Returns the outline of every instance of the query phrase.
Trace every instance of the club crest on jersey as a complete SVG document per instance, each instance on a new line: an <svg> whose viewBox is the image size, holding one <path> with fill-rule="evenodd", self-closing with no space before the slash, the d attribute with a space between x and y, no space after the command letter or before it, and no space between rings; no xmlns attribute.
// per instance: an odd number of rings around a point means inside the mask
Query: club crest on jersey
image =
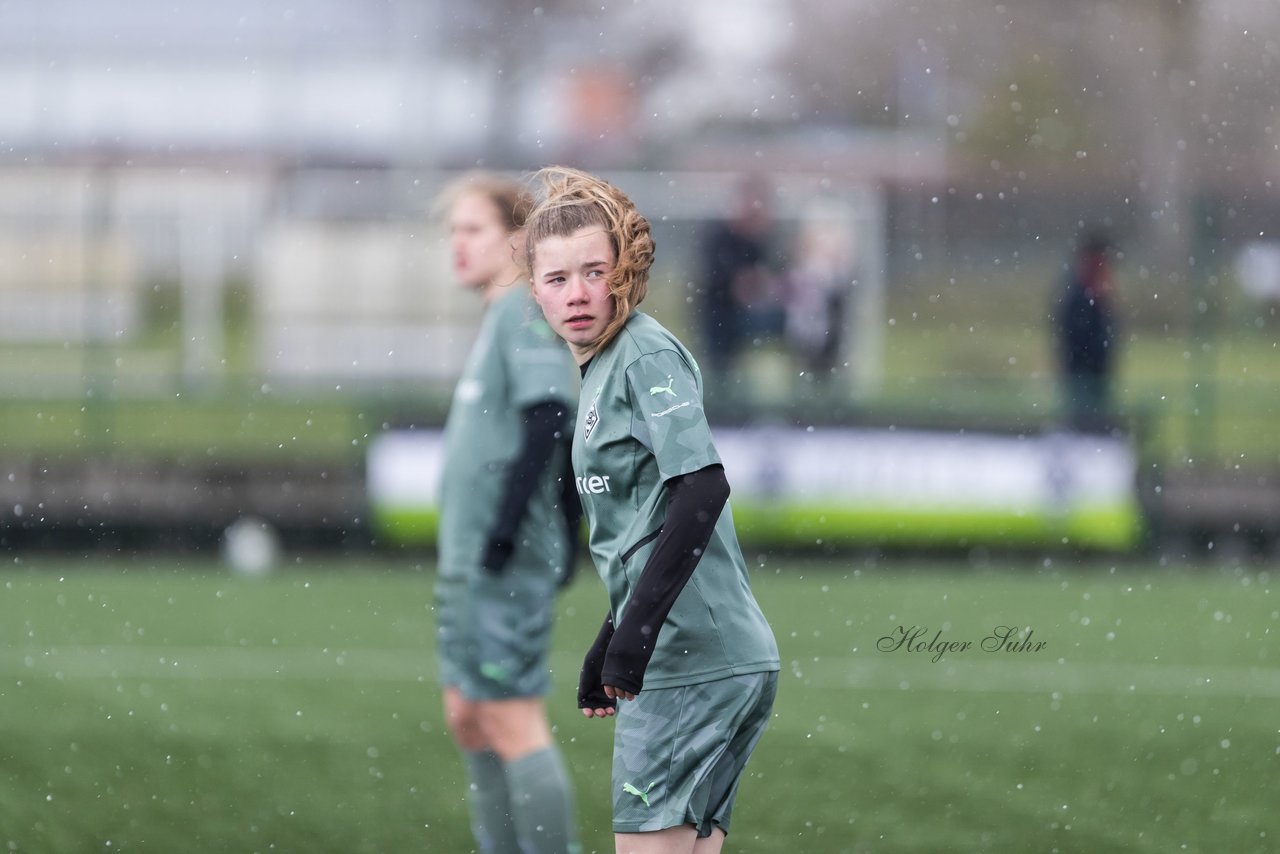
<svg viewBox="0 0 1280 854"><path fill-rule="evenodd" d="M588 441L594 429L599 422L599 417L595 400L593 402L584 419L584 433L583 437L584 443Z"/></svg>

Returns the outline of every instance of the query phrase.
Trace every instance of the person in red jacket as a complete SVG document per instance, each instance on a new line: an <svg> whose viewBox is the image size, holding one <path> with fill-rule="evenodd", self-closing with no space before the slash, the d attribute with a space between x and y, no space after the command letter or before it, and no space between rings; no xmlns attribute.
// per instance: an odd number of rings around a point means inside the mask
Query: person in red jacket
<svg viewBox="0 0 1280 854"><path fill-rule="evenodd" d="M1107 429L1110 417L1110 388L1116 357L1117 328L1114 304L1113 281L1109 260L1111 242L1104 233L1085 235L1080 241L1075 258L1062 280L1051 314L1055 327L1067 418L1073 428L1086 431Z"/></svg>

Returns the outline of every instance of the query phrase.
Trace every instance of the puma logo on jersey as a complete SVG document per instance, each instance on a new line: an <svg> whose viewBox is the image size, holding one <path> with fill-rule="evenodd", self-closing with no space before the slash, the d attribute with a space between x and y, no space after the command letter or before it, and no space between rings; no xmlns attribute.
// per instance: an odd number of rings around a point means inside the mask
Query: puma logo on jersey
<svg viewBox="0 0 1280 854"><path fill-rule="evenodd" d="M666 386L655 386L650 388L649 392L651 395L656 395L661 393L665 393L673 397L674 397L673 384L673 377L669 375L668 378L668 382Z"/></svg>
<svg viewBox="0 0 1280 854"><path fill-rule="evenodd" d="M656 781L651 783L643 791L630 782L624 782L622 789L624 793L632 795L640 799L646 807L650 807L649 794L656 785Z"/></svg>
<svg viewBox="0 0 1280 854"><path fill-rule="evenodd" d="M611 476L579 476L575 478L578 494L600 494L610 492L609 480Z"/></svg>

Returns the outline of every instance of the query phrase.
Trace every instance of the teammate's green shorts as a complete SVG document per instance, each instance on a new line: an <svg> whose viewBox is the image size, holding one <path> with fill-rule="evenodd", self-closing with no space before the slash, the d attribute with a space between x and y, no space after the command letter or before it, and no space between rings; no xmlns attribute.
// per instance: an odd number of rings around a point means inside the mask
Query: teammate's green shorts
<svg viewBox="0 0 1280 854"><path fill-rule="evenodd" d="M747 761L768 724L776 692L777 672L763 672L681 687L640 691L635 700L618 702L612 775L613 795L613 828L616 833L648 832L690 824L705 838L717 826L728 832L734 799Z"/></svg>
<svg viewBox="0 0 1280 854"><path fill-rule="evenodd" d="M457 687L467 700L480 701L544 696L550 688L547 654L550 641L556 578L550 573L507 572L496 577L479 570L461 578L442 578L436 584L437 646L441 684Z"/></svg>

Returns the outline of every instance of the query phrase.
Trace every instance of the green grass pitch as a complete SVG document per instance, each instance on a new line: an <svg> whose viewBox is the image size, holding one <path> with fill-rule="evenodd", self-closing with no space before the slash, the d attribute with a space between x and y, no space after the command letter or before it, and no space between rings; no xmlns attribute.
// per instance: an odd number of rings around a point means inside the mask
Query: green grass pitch
<svg viewBox="0 0 1280 854"><path fill-rule="evenodd" d="M1280 849L1274 782L1280 778L1280 601L1267 571L1008 562L995 568L772 557L754 570L755 588L778 636L784 666L775 718L748 770L727 849L739 852L1266 852ZM470 852L460 764L443 727L434 677L430 571L405 560L301 561L265 579L235 577L210 564L168 557L104 563L27 556L0 572L0 851L33 852ZM603 593L593 577L583 577L561 599L553 660L552 717L574 779L585 851L612 851L608 788L611 723L581 719L573 708L577 664L603 613ZM994 644L1015 649L982 650L1001 625L1021 630ZM911 626L927 630L899 646Z"/></svg>

